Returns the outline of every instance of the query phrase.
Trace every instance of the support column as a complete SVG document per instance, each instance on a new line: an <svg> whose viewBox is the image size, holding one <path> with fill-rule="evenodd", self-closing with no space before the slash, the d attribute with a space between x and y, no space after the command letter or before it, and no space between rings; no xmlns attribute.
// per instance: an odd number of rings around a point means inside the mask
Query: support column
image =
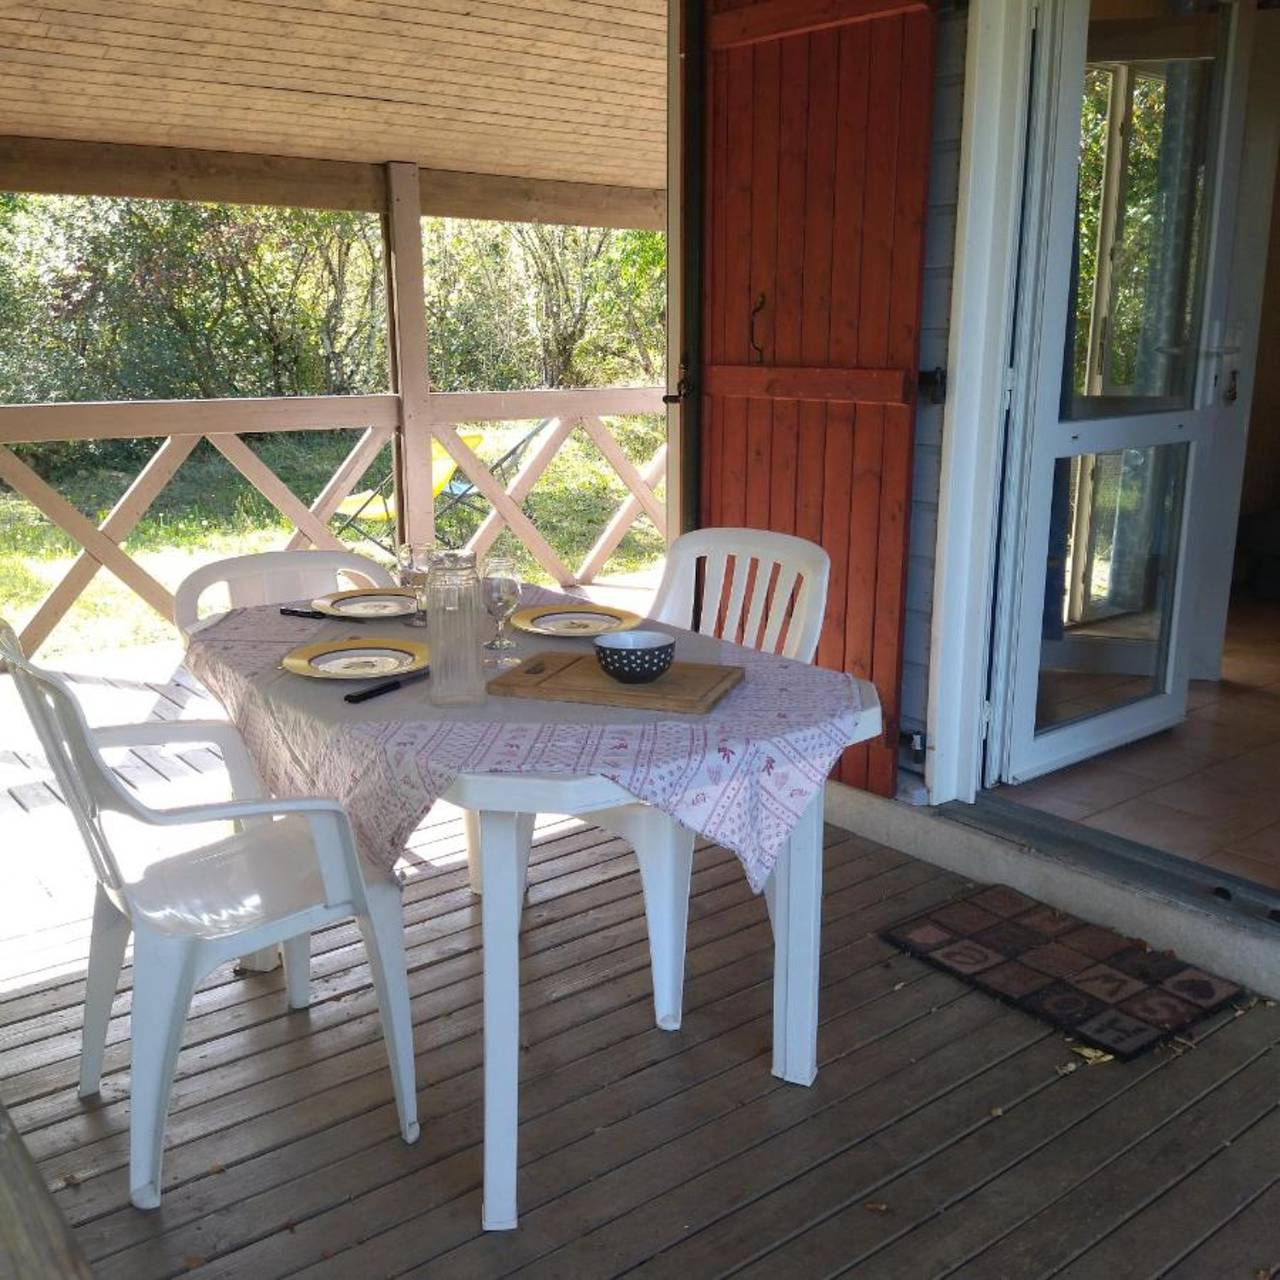
<svg viewBox="0 0 1280 1280"><path fill-rule="evenodd" d="M428 410L429 389L418 166L414 163L394 162L387 165L387 192L386 245L389 287L388 325L393 387L400 396L401 413L396 443L396 481L399 536L408 541L434 541L434 513L431 432Z"/></svg>

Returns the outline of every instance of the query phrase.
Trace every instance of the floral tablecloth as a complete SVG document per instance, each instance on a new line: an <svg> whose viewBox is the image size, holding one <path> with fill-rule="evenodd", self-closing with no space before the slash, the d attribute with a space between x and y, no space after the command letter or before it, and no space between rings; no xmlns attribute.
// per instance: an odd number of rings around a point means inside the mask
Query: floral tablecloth
<svg viewBox="0 0 1280 1280"><path fill-rule="evenodd" d="M342 700L347 682L306 679L280 670L283 654L305 642L353 635L351 622L285 617L273 606L233 610L195 632L188 648L187 667L220 699L243 734L268 786L276 795L317 794L339 798L349 812L362 854L385 867L394 865L411 833L458 774L520 772L603 776L739 855L753 890L761 890L785 841L846 746L867 737L879 720L872 689L851 677L672 628L678 660L731 663L745 667L745 680L710 713L698 716L495 697L473 707L436 709L423 682L354 707ZM522 637L525 652L559 648L584 649L585 641ZM424 635L395 622L356 624L360 634ZM525 602L562 598L536 588L526 588Z"/></svg>

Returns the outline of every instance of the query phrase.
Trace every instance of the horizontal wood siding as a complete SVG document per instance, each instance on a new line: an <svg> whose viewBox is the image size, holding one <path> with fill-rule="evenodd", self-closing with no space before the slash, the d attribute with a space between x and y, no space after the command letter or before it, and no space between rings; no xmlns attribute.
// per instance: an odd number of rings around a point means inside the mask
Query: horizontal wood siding
<svg viewBox="0 0 1280 1280"><path fill-rule="evenodd" d="M920 338L919 368L946 368L958 189L967 19L963 13L948 13L939 20L925 259L925 276ZM942 436L943 408L922 395L916 410L902 693L901 720L903 731L923 731L926 725L934 568Z"/></svg>

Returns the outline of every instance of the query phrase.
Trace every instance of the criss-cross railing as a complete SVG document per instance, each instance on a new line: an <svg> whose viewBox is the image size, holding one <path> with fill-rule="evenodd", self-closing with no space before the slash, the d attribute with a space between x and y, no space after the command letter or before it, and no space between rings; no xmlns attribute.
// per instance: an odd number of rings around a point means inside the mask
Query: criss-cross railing
<svg viewBox="0 0 1280 1280"><path fill-rule="evenodd" d="M202 438L208 440L256 491L295 527L289 547L337 548L344 545L329 523L401 423L401 397L389 394L338 397L0 406L0 480L32 504L81 548L75 560L26 624L21 638L29 653L41 644L101 569L105 567L162 616L173 619L173 594L124 550L123 543ZM630 460L603 420L610 415L661 412L661 387L428 395L430 438L437 439L490 509L466 545L482 555L505 527L557 583L567 586L591 581L642 513L666 536L665 509L655 492L666 471L665 444L640 468ZM567 566L522 506L562 446L576 429L586 432L628 490L579 566ZM146 437L165 438L99 526L85 516L9 447L13 443ZM360 437L309 506L251 449L244 436L271 432L360 429ZM456 431L459 423L548 418L548 425L508 482L502 483ZM416 477L426 470L425 491L431 493L430 452L401 465Z"/></svg>

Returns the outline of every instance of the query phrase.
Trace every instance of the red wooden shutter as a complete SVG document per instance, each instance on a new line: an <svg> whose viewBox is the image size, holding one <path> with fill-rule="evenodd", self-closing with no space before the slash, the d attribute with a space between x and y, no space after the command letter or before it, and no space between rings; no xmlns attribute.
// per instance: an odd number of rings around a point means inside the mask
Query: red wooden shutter
<svg viewBox="0 0 1280 1280"><path fill-rule="evenodd" d="M710 0L706 32L701 484L701 524L766 528L820 541L832 558L832 576L818 662L874 680L885 710L884 738L845 753L837 777L890 796L896 784L909 499L933 73L934 16L926 4L872 0Z"/></svg>

